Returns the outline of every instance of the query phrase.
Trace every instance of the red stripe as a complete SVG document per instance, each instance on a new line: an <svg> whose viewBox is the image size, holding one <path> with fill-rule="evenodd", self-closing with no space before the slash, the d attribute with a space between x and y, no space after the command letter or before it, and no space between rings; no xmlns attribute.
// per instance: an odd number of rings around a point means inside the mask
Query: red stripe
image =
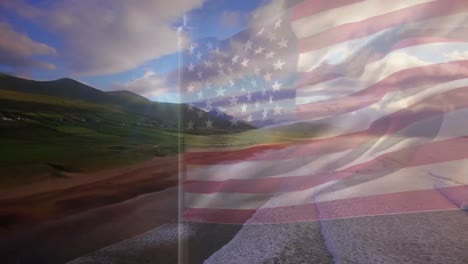
<svg viewBox="0 0 468 264"><path fill-rule="evenodd" d="M397 72L365 89L345 97L299 105L296 108L298 118L303 120L330 116L354 111L377 102L382 99L384 95L391 91L402 90L424 85L434 85L436 84L468 77L468 60L463 60L437 64L408 69Z"/></svg>
<svg viewBox="0 0 468 264"><path fill-rule="evenodd" d="M468 137L462 137L441 141L428 143L399 150L383 154L369 161L358 164L344 169L340 171L330 172L314 175L291 176L281 177L274 177L255 179L232 179L221 181L206 181L190 180L186 182L185 191L193 193L257 193L275 193L300 191L308 189L330 181L341 180L354 176L363 175L367 172L374 172L386 175L400 169L429 164L456 160L468 158L468 151L465 150L468 146ZM374 177L380 177L383 175L378 175Z"/></svg>
<svg viewBox="0 0 468 264"><path fill-rule="evenodd" d="M341 25L329 30L300 40L299 45L299 49L301 53L322 48L353 39L361 38L391 27L428 18L437 17L453 14L465 11L468 7L465 0L442 0L421 4L375 17L370 18L363 21Z"/></svg>
<svg viewBox="0 0 468 264"><path fill-rule="evenodd" d="M234 151L194 152L189 152L184 154L184 162L189 165L205 165L227 163L233 163L238 161L276 159L302 157L308 155L327 154L354 148L368 142L371 137L379 135L391 134L407 126L420 120L444 113L467 107L468 100L466 88L462 87L440 94L433 95L414 105L376 120L372 123L369 129L360 132L342 135L324 139L313 139L296 143L287 143L256 146ZM294 152L281 153L280 150L294 145L301 145L301 149ZM275 150L280 154L260 156L258 155L268 150ZM433 68L427 75L433 77L436 76L430 73L438 70Z"/></svg>
<svg viewBox="0 0 468 264"><path fill-rule="evenodd" d="M324 202L303 204L295 206L290 206L249 210L209 209L189 208L185 213L185 219L189 221L246 224L275 223L310 221L356 217L430 211L453 209L459 209L461 204L466 204L468 200L468 189L465 185L456 187L449 187L436 190L435 189L377 195Z"/></svg>
<svg viewBox="0 0 468 264"><path fill-rule="evenodd" d="M360 67L360 68L364 69L365 65L381 59L391 52L396 50L418 45L436 43L464 42L468 41L468 30L457 30L449 34L441 33L440 29L434 29L433 32L423 32L429 36L412 37L404 39L406 36L398 36L399 39L393 38L385 43L384 45L390 45L389 41L394 43L387 50L382 51L382 44L378 49L374 45L381 43L375 42L371 42L368 46L366 51L362 49L349 59L343 63L335 65L329 65L327 64L319 66L311 71L302 73L296 88L300 89L310 85L313 85L341 77L346 76L347 72ZM412 34L416 34L418 32L409 32ZM438 33L443 36L437 36ZM429 34L433 34L430 37Z"/></svg>
<svg viewBox="0 0 468 264"><path fill-rule="evenodd" d="M298 4L291 8L291 20L293 21L305 17L309 16L331 9L337 8L343 6L352 4L357 2L361 2L364 0L308 0Z"/></svg>

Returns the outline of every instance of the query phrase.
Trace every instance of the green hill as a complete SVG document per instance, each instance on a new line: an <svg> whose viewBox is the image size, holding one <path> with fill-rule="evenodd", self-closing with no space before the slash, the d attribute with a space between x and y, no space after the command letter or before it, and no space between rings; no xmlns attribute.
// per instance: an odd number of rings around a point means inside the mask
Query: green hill
<svg viewBox="0 0 468 264"><path fill-rule="evenodd" d="M195 137L205 134L219 134L235 132L253 128L246 124L241 124L236 131L231 130L229 121L217 118L214 114L209 118L218 125L217 129L209 130L199 128L194 130L179 130L178 126L180 115L189 120L196 120L200 108L189 111L186 105L178 104L154 102L128 91L105 92L70 79L64 79L42 82L23 79L7 75L0 75L0 146L0 189L19 184L24 184L50 177L65 177L67 171L88 171L123 165L147 159L156 156L174 155L179 151L179 141L181 136L186 138ZM203 115L211 115L204 111Z"/></svg>

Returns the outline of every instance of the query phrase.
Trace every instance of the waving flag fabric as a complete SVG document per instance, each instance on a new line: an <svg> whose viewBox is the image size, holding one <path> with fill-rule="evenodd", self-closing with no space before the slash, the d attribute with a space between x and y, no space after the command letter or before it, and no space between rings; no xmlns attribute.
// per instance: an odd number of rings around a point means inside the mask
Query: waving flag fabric
<svg viewBox="0 0 468 264"><path fill-rule="evenodd" d="M185 99L197 108L205 110L208 114L199 114L200 120L187 120L187 128L212 129L217 125L210 120L210 115L224 116L234 127L239 121L251 124L268 133L275 130L260 128L269 125L293 130L302 129L314 137L275 144L257 145L236 149L188 151L183 159L187 167L185 187L186 219L192 221L253 224L319 220L372 215L440 210L468 209L468 179L465 174L468 164L468 44L468 4L461 0L417 0L395 1L371 0L363 1L329 0L325 1L305 1L280 14L263 26L253 26L227 40L214 43L193 44L186 53L185 70L182 85L186 88Z"/></svg>

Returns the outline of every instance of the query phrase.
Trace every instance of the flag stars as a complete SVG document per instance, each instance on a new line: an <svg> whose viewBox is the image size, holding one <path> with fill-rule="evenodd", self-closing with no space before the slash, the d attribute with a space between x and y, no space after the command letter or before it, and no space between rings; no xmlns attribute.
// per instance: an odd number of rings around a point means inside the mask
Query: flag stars
<svg viewBox="0 0 468 264"><path fill-rule="evenodd" d="M208 60L206 60L203 62L206 68L211 68L213 65L214 64L210 61Z"/></svg>
<svg viewBox="0 0 468 264"><path fill-rule="evenodd" d="M265 29L263 28L261 28L257 33L256 35L258 36L262 35Z"/></svg>
<svg viewBox="0 0 468 264"><path fill-rule="evenodd" d="M193 54L196 47L194 44L191 44L189 48L189 54Z"/></svg>
<svg viewBox="0 0 468 264"><path fill-rule="evenodd" d="M254 69L254 71L256 75L260 74L261 69L260 68L256 66Z"/></svg>
<svg viewBox="0 0 468 264"><path fill-rule="evenodd" d="M190 120L187 124L187 128L189 129L193 129L194 123Z"/></svg>
<svg viewBox="0 0 468 264"><path fill-rule="evenodd" d="M260 104L259 103L258 101L255 101L255 109L258 109Z"/></svg>
<svg viewBox="0 0 468 264"><path fill-rule="evenodd" d="M211 83L208 79L205 83L205 87L206 89L210 89L212 86L212 81Z"/></svg>
<svg viewBox="0 0 468 264"><path fill-rule="evenodd" d="M252 42L253 41L249 40L244 44L244 49L247 50L251 50L252 48Z"/></svg>
<svg viewBox="0 0 468 264"><path fill-rule="evenodd" d="M191 82L188 87L187 85L187 88L186 88L189 93L192 93L193 92L195 88Z"/></svg>
<svg viewBox="0 0 468 264"><path fill-rule="evenodd" d="M198 98L201 99L203 98L203 92L204 91L200 90L199 91L197 94Z"/></svg>
<svg viewBox="0 0 468 264"><path fill-rule="evenodd" d="M274 33L270 32L269 31L268 38L270 42L271 42L275 40L276 40L276 35Z"/></svg>
<svg viewBox="0 0 468 264"><path fill-rule="evenodd" d="M266 53L266 59L272 59L275 54L275 52L273 51L269 51L271 52Z"/></svg>
<svg viewBox="0 0 468 264"><path fill-rule="evenodd" d="M277 81L274 81L276 82L272 85L273 91L280 91L280 87L283 85Z"/></svg>
<svg viewBox="0 0 468 264"><path fill-rule="evenodd" d="M276 104L274 110L274 114L276 115L280 115L281 113L281 111L283 107L279 106L277 105L279 104Z"/></svg>
<svg viewBox="0 0 468 264"><path fill-rule="evenodd" d="M209 41L206 45L209 50L212 50L213 48L213 44L210 42Z"/></svg>
<svg viewBox="0 0 468 264"><path fill-rule="evenodd" d="M271 73L266 73L264 76L265 81L267 81L271 82L272 73L271 75Z"/></svg>
<svg viewBox="0 0 468 264"><path fill-rule="evenodd" d="M199 50L196 56L197 59L200 60L202 56L202 54L200 52Z"/></svg>
<svg viewBox="0 0 468 264"><path fill-rule="evenodd" d="M187 67L189 72L193 72L195 67L193 64L194 63L190 63L189 67L188 65Z"/></svg>
<svg viewBox="0 0 468 264"><path fill-rule="evenodd" d="M279 28L281 26L282 20L280 17L278 20L276 20L274 27L275 25L275 29Z"/></svg>
<svg viewBox="0 0 468 264"><path fill-rule="evenodd" d="M239 57L240 56L236 55L232 58L232 64L234 64L238 62Z"/></svg>
<svg viewBox="0 0 468 264"><path fill-rule="evenodd" d="M262 46L258 47L254 52L254 55L261 54L263 52L264 48Z"/></svg>
<svg viewBox="0 0 468 264"><path fill-rule="evenodd" d="M241 109L242 113L246 113L247 111L248 105L244 103L241 107Z"/></svg>
<svg viewBox="0 0 468 264"><path fill-rule="evenodd" d="M233 126L237 126L238 120L234 118L233 117L230 121L231 128Z"/></svg>
<svg viewBox="0 0 468 264"><path fill-rule="evenodd" d="M200 109L197 113L198 117L201 118L203 117L204 112L201 110Z"/></svg>
<svg viewBox="0 0 468 264"><path fill-rule="evenodd" d="M200 80L202 78L203 74L203 72L202 71L198 71L197 74L197 76Z"/></svg>
<svg viewBox="0 0 468 264"><path fill-rule="evenodd" d="M223 94L227 91L221 87L219 87L217 91L216 92L216 93L218 97L223 96L225 95Z"/></svg>
<svg viewBox="0 0 468 264"><path fill-rule="evenodd" d="M273 97L271 94L269 97L269 103L270 105L273 104Z"/></svg>
<svg viewBox="0 0 468 264"><path fill-rule="evenodd" d="M283 39L277 44L281 47L279 48L287 48L288 44L288 40L287 39Z"/></svg>
<svg viewBox="0 0 468 264"><path fill-rule="evenodd" d="M212 128L213 121L209 120L205 122L207 130L209 128Z"/></svg>
<svg viewBox="0 0 468 264"><path fill-rule="evenodd" d="M252 115L250 114L249 114L246 121L250 123L253 121Z"/></svg>
<svg viewBox="0 0 468 264"><path fill-rule="evenodd" d="M230 87L233 87L235 84L233 80L229 80L229 83Z"/></svg>
<svg viewBox="0 0 468 264"><path fill-rule="evenodd" d="M262 119L265 120L266 119L268 114L268 110L265 108L264 107L262 114Z"/></svg>
<svg viewBox="0 0 468 264"><path fill-rule="evenodd" d="M246 97L248 102L250 102L252 98L251 93L250 91L247 91L247 93Z"/></svg>
<svg viewBox="0 0 468 264"><path fill-rule="evenodd" d="M237 105L237 101L238 99L234 96L229 100L231 105L232 106Z"/></svg>
<svg viewBox="0 0 468 264"><path fill-rule="evenodd" d="M244 58L241 64L243 68L249 67L248 66L248 64L249 60L245 58Z"/></svg>
<svg viewBox="0 0 468 264"><path fill-rule="evenodd" d="M189 111L193 111L194 106L192 102L190 102L187 106Z"/></svg>
<svg viewBox="0 0 468 264"><path fill-rule="evenodd" d="M283 66L285 63L286 62L284 62L279 59L278 59L276 63L274 64L273 65L275 70L282 70Z"/></svg>

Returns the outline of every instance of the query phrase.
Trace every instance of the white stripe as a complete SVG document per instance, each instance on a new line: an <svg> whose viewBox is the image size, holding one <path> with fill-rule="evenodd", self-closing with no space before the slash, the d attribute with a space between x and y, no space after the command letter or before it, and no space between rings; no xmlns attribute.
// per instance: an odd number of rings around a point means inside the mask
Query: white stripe
<svg viewBox="0 0 468 264"><path fill-rule="evenodd" d="M467 185L468 183L464 173L468 170L468 159L458 160L400 169L395 172L354 185L346 186L344 181L332 181L306 190L286 193L278 193L269 200L268 195L260 194L224 193L204 194L186 193L186 203L189 208L232 209L252 209L299 205L307 203L330 201L383 194L433 189L441 185L445 187ZM333 191L332 186L342 187ZM356 178L366 174L356 174ZM435 177L433 175L443 176L441 178Z"/></svg>
<svg viewBox="0 0 468 264"><path fill-rule="evenodd" d="M394 51L383 58L379 60L366 65L364 71L358 78L354 77L342 77L332 80L304 87L297 90L297 97L296 104L303 104L316 101L316 97L329 99L346 96L359 91L365 89L397 72L413 68L449 62L454 59L442 52L446 50L459 51L463 52L468 50L468 43L430 43L410 47Z"/></svg>
<svg viewBox="0 0 468 264"><path fill-rule="evenodd" d="M297 71L302 72L309 72L321 65L328 64L338 64L350 59L353 55L364 47L369 45L373 41L385 34L385 38L392 38L387 41L391 41L402 32L402 30L411 32L422 31L429 29L436 29L439 31L438 36L443 36L450 33L456 28L467 28L465 26L468 22L468 13L460 13L452 15L427 19L405 24L403 28L400 26L396 26L382 30L371 35L328 46L328 47L310 51L299 54Z"/></svg>
<svg viewBox="0 0 468 264"><path fill-rule="evenodd" d="M362 21L374 17L413 6L424 3L431 2L427 0L412 0L398 1L376 0L368 0L336 8L329 10L293 21L292 26L293 30L298 38L305 38L328 30L341 25Z"/></svg>
<svg viewBox="0 0 468 264"><path fill-rule="evenodd" d="M296 145L280 150L269 150L255 155L262 161L251 161L247 160L237 161L233 164L218 164L207 166L188 166L187 180L205 180L218 181L232 179L254 179L270 177L298 176L329 171L332 163L335 169L342 168L370 160L384 152L375 152L381 147L377 142L371 149L366 145L336 153L311 155L303 158L286 158L307 145ZM340 135L361 131L369 127L376 120L421 101L436 94L441 94L460 87L468 86L468 78L432 86L424 86L397 92L388 95L388 104L386 98L370 106L352 113L348 113L316 122L319 126L324 127L320 138L324 139ZM468 129L468 122L458 122L468 115L468 110L463 109L445 114L445 118L437 137L437 141L449 138L463 136ZM387 135L380 137L381 142L395 142L394 146L386 151L396 150L401 147L418 145L423 138L406 138L409 134L405 132L422 124L417 122L392 135ZM367 151L361 158L351 163L339 164L343 157L348 157L353 153L363 153Z"/></svg>

